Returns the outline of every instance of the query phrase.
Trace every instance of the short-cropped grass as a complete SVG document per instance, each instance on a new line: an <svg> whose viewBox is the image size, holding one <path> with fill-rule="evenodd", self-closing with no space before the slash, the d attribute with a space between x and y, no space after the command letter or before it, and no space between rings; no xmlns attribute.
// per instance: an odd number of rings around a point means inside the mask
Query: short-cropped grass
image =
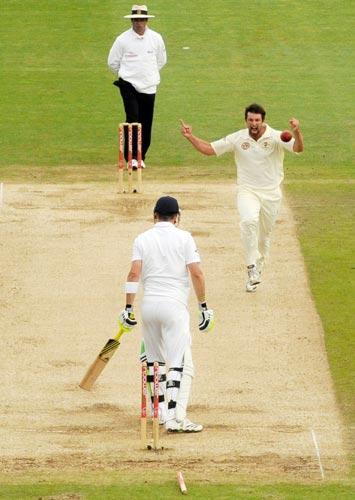
<svg viewBox="0 0 355 500"><path fill-rule="evenodd" d="M70 484L54 484L1 486L0 499L33 500L115 500L159 500L171 500L183 497L176 482L171 481L166 483L154 483L149 484L136 482L130 485L122 483L99 486ZM331 500L338 498L345 500L354 498L354 489L349 485L342 484L310 485L291 485L287 484L271 485L239 485L217 484L212 485L197 483L188 484L188 498L207 500L259 500L263 499L282 500Z"/></svg>
<svg viewBox="0 0 355 500"><path fill-rule="evenodd" d="M279 129L287 128L290 116L299 117L305 138L305 153L299 158L286 156L286 190L298 223L298 231L313 294L325 330L327 351L337 395L347 427L349 450L353 449L351 430L354 419L354 348L353 344L354 292L354 167L352 146L354 142L354 74L350 65L354 55L353 21L355 5L352 1L305 0L301 2L229 0L168 2L155 0L148 5L156 17L149 25L163 34L168 49L168 61L157 96L152 145L144 178L150 180L212 182L235 178L235 168L230 155L219 159L201 157L179 134L179 117L191 123L196 134L208 140L216 139L244 126L243 107L254 101L264 104L270 125ZM131 6L124 0L62 0L58 2L43 0L7 0L2 7L0 103L1 123L0 183L13 182L77 182L94 181L115 182L115 165L117 153L117 125L124 115L113 77L106 67L107 54L114 38L129 25L123 18ZM349 485L329 484L322 486L191 486L189 494L195 498L353 498ZM0 493L1 498L36 498L73 492L88 498L176 498L176 485L168 483L153 493L149 485L137 485L135 490L117 485L99 487L38 485L29 487L5 486Z"/></svg>

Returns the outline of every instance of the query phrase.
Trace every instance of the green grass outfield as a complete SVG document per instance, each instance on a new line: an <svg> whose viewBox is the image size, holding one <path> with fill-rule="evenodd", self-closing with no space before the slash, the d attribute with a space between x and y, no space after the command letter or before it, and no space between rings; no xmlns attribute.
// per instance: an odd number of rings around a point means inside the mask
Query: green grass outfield
<svg viewBox="0 0 355 500"><path fill-rule="evenodd" d="M152 146L148 158L149 169L143 173L146 179L209 182L235 178L232 157L212 158L201 157L179 134L179 117L192 124L196 134L208 140L213 140L244 126L243 111L245 106L254 101L262 103L267 111L267 121L275 128L287 128L289 117L294 116L300 119L307 149L301 157L286 156L286 191L297 220L300 240L309 275L312 292L325 329L327 351L337 395L346 426L349 453L353 453L354 395L355 391L353 333L354 303L354 164L352 159L354 139L354 73L350 67L354 57L353 26L355 3L335 0L305 0L298 2L287 0L228 0L171 2L153 0L148 3L150 11L157 16L149 25L163 34L168 49L168 63L162 72L162 81L157 97ZM1 140L0 183L12 182L115 181L117 123L123 118L121 102L106 63L107 55L115 37L130 25L122 16L130 11L131 3L118 0L6 0L2 6L1 47L2 77L0 81ZM344 485L304 486L288 485L266 486L215 486L207 493L200 484L191 485L191 497L203 498L350 498L349 476ZM39 485L31 487L13 486L1 490L0 498L29 498L56 492L80 491L81 485ZM164 498L173 498L175 485L167 484L158 489ZM103 498L99 487L88 487L84 498ZM141 484L134 492L134 498L140 498L140 490L149 499L149 485ZM117 486L105 486L105 498L112 498L119 493Z"/></svg>
<svg viewBox="0 0 355 500"><path fill-rule="evenodd" d="M28 485L25 492L23 486L5 486L1 488L0 499L14 499L18 500L27 499L35 500L44 499L59 499L112 500L143 500L152 499L171 500L183 497L176 482L170 481L163 484L152 483L148 484L136 482L133 486L125 484L119 480L118 484L108 485L82 485L69 483L65 484L55 484L51 483L39 485ZM284 500L299 500L303 499L312 500L341 498L342 500L354 498L352 486L336 483L322 486L288 485L281 484L277 485L249 486L220 484L210 485L195 483L188 487L187 497L204 500L225 500L229 499L240 500L257 500L261 499Z"/></svg>

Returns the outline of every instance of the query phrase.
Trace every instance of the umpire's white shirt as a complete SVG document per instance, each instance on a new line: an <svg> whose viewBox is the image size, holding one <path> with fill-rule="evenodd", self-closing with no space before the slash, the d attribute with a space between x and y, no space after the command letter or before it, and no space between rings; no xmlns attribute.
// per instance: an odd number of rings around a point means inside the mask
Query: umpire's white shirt
<svg viewBox="0 0 355 500"><path fill-rule="evenodd" d="M132 261L138 260L142 260L142 270L141 279L144 290L144 298L162 297L166 298L170 298L181 302L187 306L190 288L189 281L189 274L186 265L200 261L200 257L194 239L190 233L180 229L170 222L157 222L154 227L139 235L134 241L133 250Z"/></svg>
<svg viewBox="0 0 355 500"><path fill-rule="evenodd" d="M160 82L160 69L166 64L167 56L164 42L160 34L146 27L144 35L138 35L132 28L126 31L117 37L110 51L108 58L108 65L112 71L123 79L131 83L136 90L141 93L152 94L156 93L157 87Z"/></svg>
<svg viewBox="0 0 355 500"><path fill-rule="evenodd" d="M217 156L227 152L234 152L236 162L238 170L237 181L238 185L253 189L269 190L278 189L284 177L283 168L284 151L287 150L293 152L294 139L286 143L280 140L281 131L277 131L266 125L266 129L263 135L256 141L250 137L248 129L240 130L221 139L213 142L211 144Z"/></svg>

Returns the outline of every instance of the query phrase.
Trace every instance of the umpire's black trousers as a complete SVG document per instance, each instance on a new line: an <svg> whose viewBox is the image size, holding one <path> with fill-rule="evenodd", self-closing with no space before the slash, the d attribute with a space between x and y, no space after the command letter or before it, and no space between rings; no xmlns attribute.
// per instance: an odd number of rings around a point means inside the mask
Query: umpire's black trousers
<svg viewBox="0 0 355 500"><path fill-rule="evenodd" d="M142 159L144 160L151 142L151 134L154 110L155 94L148 94L140 93L128 82L120 78L113 83L119 87L125 110L127 123L137 122L142 124ZM133 158L137 158L136 144L136 132L134 129L133 136ZM127 147L128 143L127 138L128 131L125 129L125 159L128 160Z"/></svg>

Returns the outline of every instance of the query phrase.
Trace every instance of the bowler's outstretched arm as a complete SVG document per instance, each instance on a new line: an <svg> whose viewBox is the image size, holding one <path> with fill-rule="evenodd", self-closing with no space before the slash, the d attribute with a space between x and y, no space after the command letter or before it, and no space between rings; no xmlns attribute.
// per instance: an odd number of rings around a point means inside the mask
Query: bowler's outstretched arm
<svg viewBox="0 0 355 500"><path fill-rule="evenodd" d="M197 150L203 154L206 155L214 155L216 154L210 143L193 135L192 132L192 128L191 126L184 123L183 120L180 120L181 124L181 132L184 137L188 139L195 148Z"/></svg>

